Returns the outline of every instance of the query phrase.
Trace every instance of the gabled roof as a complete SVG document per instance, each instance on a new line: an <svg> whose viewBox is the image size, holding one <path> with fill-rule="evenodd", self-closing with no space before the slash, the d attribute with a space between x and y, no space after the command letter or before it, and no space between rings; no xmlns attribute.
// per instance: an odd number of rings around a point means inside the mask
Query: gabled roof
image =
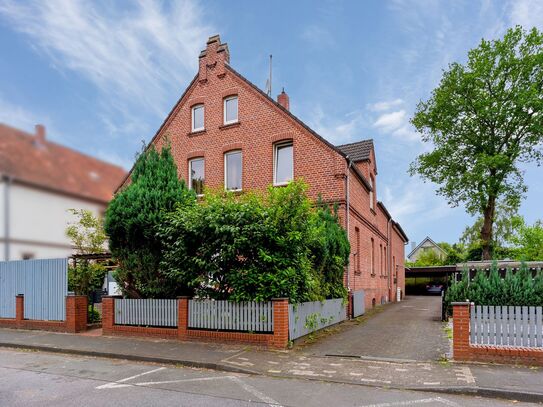
<svg viewBox="0 0 543 407"><path fill-rule="evenodd" d="M434 246L440 250L440 251L446 255L448 253L440 247L437 243L427 236L426 238L422 240L420 244L415 247L409 254L407 257L410 258L412 254L414 254L419 248L423 246L424 243L429 242Z"/></svg>
<svg viewBox="0 0 543 407"><path fill-rule="evenodd" d="M372 139L370 139L337 146L337 148L345 154L354 162L369 160L371 155L371 152L374 148Z"/></svg>
<svg viewBox="0 0 543 407"><path fill-rule="evenodd" d="M106 203L111 199L115 190L126 174L123 168L92 157L31 134L0 123L0 175L10 177L15 181L95 201Z"/></svg>

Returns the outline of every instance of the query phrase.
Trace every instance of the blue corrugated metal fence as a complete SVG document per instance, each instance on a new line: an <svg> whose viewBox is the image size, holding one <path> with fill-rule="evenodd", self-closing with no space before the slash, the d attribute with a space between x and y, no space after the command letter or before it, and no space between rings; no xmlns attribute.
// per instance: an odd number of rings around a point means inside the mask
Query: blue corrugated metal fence
<svg viewBox="0 0 543 407"><path fill-rule="evenodd" d="M48 259L5 261L0 262L0 318L15 318L15 297L19 294L24 294L24 311L25 319L46 320L65 320L65 297L67 293L67 280L68 259Z"/></svg>

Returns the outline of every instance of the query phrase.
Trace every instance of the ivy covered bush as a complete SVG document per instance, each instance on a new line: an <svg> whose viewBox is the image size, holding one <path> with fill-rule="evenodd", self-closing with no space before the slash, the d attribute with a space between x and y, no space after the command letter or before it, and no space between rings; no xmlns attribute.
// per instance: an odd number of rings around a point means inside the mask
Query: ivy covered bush
<svg viewBox="0 0 543 407"><path fill-rule="evenodd" d="M320 204L315 207L306 195L307 186L303 182L295 181L285 187L268 189L267 194L247 193L239 195L225 192L215 193L207 191L201 202L178 205L174 211L167 215L160 231L160 237L164 248L161 266L169 280L187 288L190 294L202 297L240 301L263 301L279 297L287 297L293 302L299 302L332 298L344 298L346 293L343 283L343 272L348 260L350 248L345 231L340 226L336 215L328 206Z"/></svg>
<svg viewBox="0 0 543 407"><path fill-rule="evenodd" d="M460 281L454 281L446 292L445 299L450 314L452 302L470 301L478 305L511 306L543 306L543 271L540 269L534 278L531 271L523 263L518 271L514 273L508 269L504 278L501 277L496 263L494 263L489 272L482 270L478 271L472 281L469 281L468 273L465 271Z"/></svg>

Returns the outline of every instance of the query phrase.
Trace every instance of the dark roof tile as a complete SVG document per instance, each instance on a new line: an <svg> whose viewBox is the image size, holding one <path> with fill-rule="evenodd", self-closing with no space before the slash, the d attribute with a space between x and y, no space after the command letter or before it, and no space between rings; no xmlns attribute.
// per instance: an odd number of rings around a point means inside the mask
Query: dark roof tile
<svg viewBox="0 0 543 407"><path fill-rule="evenodd" d="M371 152L373 149L373 140L371 139L356 142L337 146L337 148L345 154L354 162L362 161L370 159Z"/></svg>

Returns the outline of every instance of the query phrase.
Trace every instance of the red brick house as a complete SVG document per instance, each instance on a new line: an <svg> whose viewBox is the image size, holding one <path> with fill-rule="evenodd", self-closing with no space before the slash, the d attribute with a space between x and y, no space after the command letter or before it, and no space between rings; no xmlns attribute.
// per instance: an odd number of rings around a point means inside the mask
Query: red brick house
<svg viewBox="0 0 543 407"><path fill-rule="evenodd" d="M352 252L344 282L350 290L364 289L366 293L366 306L396 299L397 287L404 293L404 246L408 239L398 223L394 221L382 203L377 200L377 169L373 141L367 140L340 146L334 146L311 129L289 111L289 97L284 92L274 101L230 66L228 45L221 43L219 35L209 38L206 49L200 53L198 72L151 141L158 149L167 139L171 144L180 177L199 193L202 186L235 190L265 189L271 184L279 186L295 178L302 178L309 186L309 195L315 200L320 193L324 201L339 204L342 224L348 231Z"/></svg>

